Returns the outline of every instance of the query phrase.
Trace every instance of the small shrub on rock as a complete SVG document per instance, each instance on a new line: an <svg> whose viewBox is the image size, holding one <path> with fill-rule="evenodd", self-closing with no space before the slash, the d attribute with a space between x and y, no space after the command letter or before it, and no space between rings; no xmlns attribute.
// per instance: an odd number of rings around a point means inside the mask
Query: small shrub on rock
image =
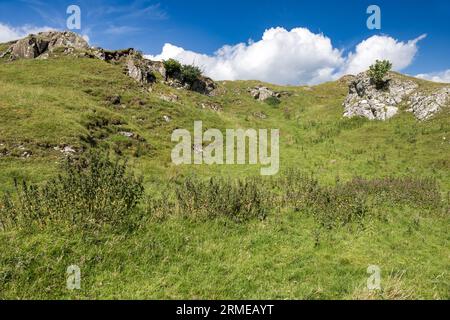
<svg viewBox="0 0 450 320"><path fill-rule="evenodd" d="M195 81L199 79L202 74L202 73L199 67L192 65L183 65L181 69L182 80L183 82L188 84L188 85L192 86Z"/></svg>
<svg viewBox="0 0 450 320"><path fill-rule="evenodd" d="M182 66L177 60L173 59L168 59L163 62L164 66L166 70L166 78L169 77L176 77L180 75L181 74Z"/></svg>
<svg viewBox="0 0 450 320"><path fill-rule="evenodd" d="M386 60L376 60L376 63L370 66L368 73L368 74L372 81L377 87L378 88L383 88L386 84L384 78L392 68L392 64L390 61Z"/></svg>

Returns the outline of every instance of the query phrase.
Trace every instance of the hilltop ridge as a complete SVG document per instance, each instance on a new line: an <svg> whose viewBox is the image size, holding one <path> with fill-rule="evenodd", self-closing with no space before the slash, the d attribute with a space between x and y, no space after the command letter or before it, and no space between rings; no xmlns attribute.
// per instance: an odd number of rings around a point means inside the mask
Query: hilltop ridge
<svg viewBox="0 0 450 320"><path fill-rule="evenodd" d="M167 80L166 70L162 62L145 59L140 52L132 48L112 51L96 47L90 47L88 43L79 35L73 32L64 32L51 31L32 34L22 39L9 43L6 50L0 54L0 57L11 61L19 59L44 59L53 58L63 55L81 58L82 57L97 59L110 63L114 63L123 65L126 74L138 82L145 85L156 82L159 76ZM178 78L173 80L177 80L168 83L205 94L210 94L215 88L215 83L209 78L200 75L192 84L188 84Z"/></svg>

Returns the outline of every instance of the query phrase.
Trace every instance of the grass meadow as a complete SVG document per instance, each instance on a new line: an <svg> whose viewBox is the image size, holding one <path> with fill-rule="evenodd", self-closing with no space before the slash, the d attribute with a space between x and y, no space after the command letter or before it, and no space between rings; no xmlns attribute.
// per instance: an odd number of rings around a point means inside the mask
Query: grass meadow
<svg viewBox="0 0 450 320"><path fill-rule="evenodd" d="M247 89L262 83L254 81L220 82L217 96L209 97L157 83L149 90L122 74L121 66L90 59L55 58L48 60L0 62L0 242L0 299L450 299L450 125L448 108L430 121L418 122L407 112L384 122L342 118L342 103L347 93L345 80L315 86L285 87L263 84L282 93L281 104L260 103L250 96ZM175 166L171 161L171 132L179 127L193 131L194 120L202 120L204 129L280 128L280 173L271 177L260 177L258 165L193 165ZM72 264L81 268L81 290L67 290L66 270ZM367 267L375 264L381 268L381 290L369 291ZM69 163L60 150L68 145L78 152ZM172 103L163 98L173 95L178 97ZM418 81L425 88L438 85Z"/></svg>

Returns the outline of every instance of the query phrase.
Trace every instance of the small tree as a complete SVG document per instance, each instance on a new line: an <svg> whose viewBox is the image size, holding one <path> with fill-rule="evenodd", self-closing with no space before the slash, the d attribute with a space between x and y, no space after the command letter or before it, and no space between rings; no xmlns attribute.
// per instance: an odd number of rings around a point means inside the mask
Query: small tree
<svg viewBox="0 0 450 320"><path fill-rule="evenodd" d="M202 74L202 73L199 67L192 65L183 65L181 71L182 78L183 82L188 83L186 84L192 85Z"/></svg>
<svg viewBox="0 0 450 320"><path fill-rule="evenodd" d="M173 77L179 75L181 72L182 66L177 60L173 59L168 59L170 60L165 60L163 63L166 70L166 81L168 77Z"/></svg>
<svg viewBox="0 0 450 320"><path fill-rule="evenodd" d="M374 84L379 88L380 88L384 87L386 83L385 84L384 78L391 69L392 68L392 64L390 61L386 60L376 60L375 64L371 65L368 72L369 75Z"/></svg>

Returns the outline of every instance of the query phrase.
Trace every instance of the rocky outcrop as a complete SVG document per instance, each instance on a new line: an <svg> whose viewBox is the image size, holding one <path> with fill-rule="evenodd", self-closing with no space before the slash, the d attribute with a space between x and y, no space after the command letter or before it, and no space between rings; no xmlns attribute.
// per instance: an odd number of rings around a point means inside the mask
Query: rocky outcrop
<svg viewBox="0 0 450 320"><path fill-rule="evenodd" d="M212 95L217 88L216 83L210 78L204 76L200 76L191 83L187 83L183 78L182 73L177 73L172 75L166 79L165 83L170 86L177 89L184 89L194 91L206 95ZM153 62L156 63L158 62Z"/></svg>
<svg viewBox="0 0 450 320"><path fill-rule="evenodd" d="M18 59L23 59L46 58L57 49L61 49L64 53L68 54L73 52L76 50L87 50L90 48L87 42L80 36L72 32L61 32L52 31L48 32L42 32L35 35L33 34L15 42L4 52L2 56L9 56L11 60Z"/></svg>
<svg viewBox="0 0 450 320"><path fill-rule="evenodd" d="M252 97L257 100L262 101L266 100L269 98L273 97L280 98L281 96L282 95L278 93L273 91L266 87L262 86L260 86L253 88L249 89L249 92Z"/></svg>
<svg viewBox="0 0 450 320"><path fill-rule="evenodd" d="M388 78L384 80L387 84L385 88L379 89L371 80L367 73L361 73L349 82L349 93L344 103L344 117L350 117L359 116L364 117L370 120L386 120L396 115L399 110L398 106L403 100L407 96L416 90L418 86L415 82L408 80L403 80L396 78Z"/></svg>
<svg viewBox="0 0 450 320"><path fill-rule="evenodd" d="M421 121L429 119L450 103L450 88L439 88L432 91L423 89L414 81L392 73L384 79L386 85L382 88L378 88L372 81L366 72L359 74L349 82L349 93L343 104L344 108L344 117L353 117L357 116L364 117L370 120L386 120L396 115L400 110L400 105L409 107L406 111L413 112L416 118Z"/></svg>
<svg viewBox="0 0 450 320"><path fill-rule="evenodd" d="M409 107L410 107L407 111L413 112L416 118L420 120L427 120L439 112L440 112L443 107L450 104L450 87L439 89L438 90L428 95L420 92L417 92L412 95L411 96L408 102Z"/></svg>
<svg viewBox="0 0 450 320"><path fill-rule="evenodd" d="M203 94L207 95L211 95L212 93L217 87L216 83L210 78L202 76L201 76L193 82L191 86L190 85L190 90Z"/></svg>
<svg viewBox="0 0 450 320"><path fill-rule="evenodd" d="M132 48L121 50L117 50L113 51L100 48L92 48L92 53L95 58L111 63L121 63L125 66L126 74L141 84L147 84L155 82L156 78L155 74L158 73L163 77L165 77L165 69L162 62L152 61L144 58L141 53Z"/></svg>
<svg viewBox="0 0 450 320"><path fill-rule="evenodd" d="M71 32L63 32L51 31L39 33L35 35L32 34L23 39L12 42L6 51L0 54L0 58L8 57L10 60L21 59L45 59L55 55L71 55L79 57L86 57L101 60L110 63L123 65L126 74L138 82L144 85L151 84L157 80L157 75L160 74L162 78L167 80L166 84L179 88L188 89L206 95L212 95L217 87L216 83L212 79L201 76L192 83L186 84L182 79L181 75L169 80L166 76L166 70L162 61L152 61L144 58L142 54L132 48L121 50L105 50L101 48L90 47L88 43L78 34Z"/></svg>
<svg viewBox="0 0 450 320"><path fill-rule="evenodd" d="M129 76L138 82L142 84L147 84L152 83L156 81L156 76L155 76L153 68L151 68L150 64L146 61L135 56L129 56L126 61L126 68L128 76Z"/></svg>

